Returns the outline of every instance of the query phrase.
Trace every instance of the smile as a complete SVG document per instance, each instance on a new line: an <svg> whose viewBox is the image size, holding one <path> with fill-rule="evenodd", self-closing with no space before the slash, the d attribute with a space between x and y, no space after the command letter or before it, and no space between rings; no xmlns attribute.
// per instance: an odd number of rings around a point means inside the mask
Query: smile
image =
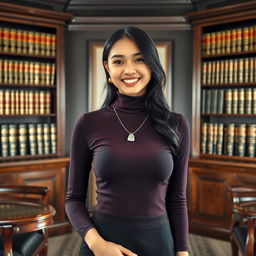
<svg viewBox="0 0 256 256"><path fill-rule="evenodd" d="M130 84L137 82L139 79L140 78L136 78L134 79L124 79L123 82Z"/></svg>

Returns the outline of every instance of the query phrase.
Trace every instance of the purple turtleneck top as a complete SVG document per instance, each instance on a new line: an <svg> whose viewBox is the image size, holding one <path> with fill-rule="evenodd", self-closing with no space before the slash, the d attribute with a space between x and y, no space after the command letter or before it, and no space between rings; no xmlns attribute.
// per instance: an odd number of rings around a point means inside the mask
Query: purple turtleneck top
<svg viewBox="0 0 256 256"><path fill-rule="evenodd" d="M120 216L135 218L145 218L168 215L169 220L175 244L176 251L188 251L188 222L186 196L187 173L190 144L189 135L189 126L187 121L181 114L174 114L170 121L176 124L180 133L180 149L177 157L173 158L170 149L161 135L155 131L151 124L149 117L139 131L135 133L136 141L132 142L127 141L128 134L121 125L113 109L115 108L120 118L127 129L133 132L139 127L147 115L144 102L146 96L132 97L117 92L117 98L113 104L100 110L83 114L76 122L72 133L71 156L68 185L65 202L66 212L73 226L83 238L88 230L94 226L90 219L89 214L85 206L88 182L90 171L93 167L96 176L97 192L97 201L96 210L105 213Z"/></svg>

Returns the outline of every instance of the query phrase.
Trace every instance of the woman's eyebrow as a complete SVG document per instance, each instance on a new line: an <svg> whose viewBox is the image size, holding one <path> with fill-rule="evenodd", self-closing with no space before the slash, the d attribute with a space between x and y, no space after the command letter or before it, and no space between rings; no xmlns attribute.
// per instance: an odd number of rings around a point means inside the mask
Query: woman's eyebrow
<svg viewBox="0 0 256 256"><path fill-rule="evenodd" d="M124 55L120 55L116 54L118 55L113 55L111 58L111 59L116 58L123 58L126 56ZM132 55L133 56L143 55L139 52Z"/></svg>

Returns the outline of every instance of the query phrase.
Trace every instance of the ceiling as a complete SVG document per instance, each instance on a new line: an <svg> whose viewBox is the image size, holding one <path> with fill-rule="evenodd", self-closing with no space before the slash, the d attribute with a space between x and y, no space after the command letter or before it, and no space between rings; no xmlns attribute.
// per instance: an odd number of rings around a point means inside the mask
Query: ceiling
<svg viewBox="0 0 256 256"><path fill-rule="evenodd" d="M182 16L188 13L200 10L224 6L231 4L245 2L254 1L256 0L0 0L0 2L6 2L52 10L68 12L74 14L74 16L84 16L88 17L99 16Z"/></svg>

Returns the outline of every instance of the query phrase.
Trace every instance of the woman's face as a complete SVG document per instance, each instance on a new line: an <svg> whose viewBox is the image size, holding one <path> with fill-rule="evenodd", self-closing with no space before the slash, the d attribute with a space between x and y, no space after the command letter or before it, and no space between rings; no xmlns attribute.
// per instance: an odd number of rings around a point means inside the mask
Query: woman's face
<svg viewBox="0 0 256 256"><path fill-rule="evenodd" d="M108 61L104 63L104 65L108 72L114 85L118 88L119 92L131 96L140 96L145 94L147 86L151 78L151 70L148 65L144 62L144 58L135 42L127 37L123 37L114 43L111 49L108 57Z"/></svg>

